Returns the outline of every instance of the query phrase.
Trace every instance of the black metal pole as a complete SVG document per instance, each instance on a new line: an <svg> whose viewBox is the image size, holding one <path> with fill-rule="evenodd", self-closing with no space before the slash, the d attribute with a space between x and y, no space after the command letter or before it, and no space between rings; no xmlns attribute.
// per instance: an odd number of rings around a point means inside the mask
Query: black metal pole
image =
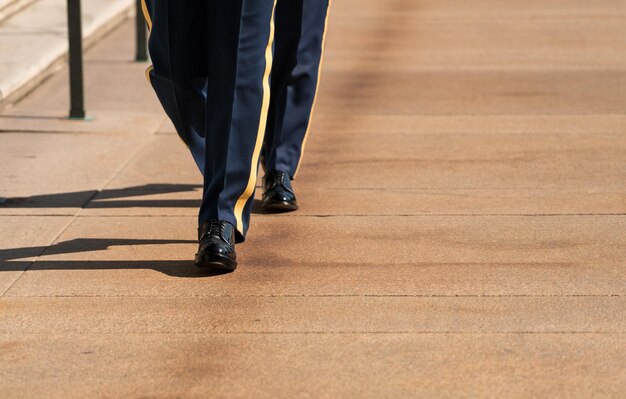
<svg viewBox="0 0 626 399"><path fill-rule="evenodd" d="M142 4L142 0L136 0L136 62L143 62L148 60L147 37L147 33L146 22L143 15Z"/></svg>
<svg viewBox="0 0 626 399"><path fill-rule="evenodd" d="M84 98L83 69L81 12L81 5L80 0L67 0L68 31L69 45L69 67L70 89L70 118L81 119L85 119Z"/></svg>

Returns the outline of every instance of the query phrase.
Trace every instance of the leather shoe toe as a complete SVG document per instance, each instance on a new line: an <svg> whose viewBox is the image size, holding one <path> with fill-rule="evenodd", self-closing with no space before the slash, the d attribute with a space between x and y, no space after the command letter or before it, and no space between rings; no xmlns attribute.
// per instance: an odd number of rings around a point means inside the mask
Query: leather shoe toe
<svg viewBox="0 0 626 399"><path fill-rule="evenodd" d="M209 220L201 225L198 230L199 234L199 249L195 259L196 266L221 269L231 271L236 269L237 265L235 247L235 237L234 226L228 222L216 220Z"/></svg>
<svg viewBox="0 0 626 399"><path fill-rule="evenodd" d="M298 206L294 190L291 185L291 179L289 175L286 171L281 171L275 170L267 173L264 179L264 188L265 190L262 197L262 208L266 211L278 212L293 211L298 209Z"/></svg>

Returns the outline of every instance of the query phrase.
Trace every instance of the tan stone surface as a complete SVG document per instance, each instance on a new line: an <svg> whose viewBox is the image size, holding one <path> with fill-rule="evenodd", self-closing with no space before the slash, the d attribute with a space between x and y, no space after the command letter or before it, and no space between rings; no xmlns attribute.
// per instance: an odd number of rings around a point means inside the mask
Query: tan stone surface
<svg viewBox="0 0 626 399"><path fill-rule="evenodd" d="M347 188L420 188L427 187L486 188L535 187L559 188L585 187L589 189L603 187L620 190L626 189L626 169L622 161L626 158L626 135L620 133L588 135L582 134L546 134L538 135L516 134L431 134L360 133L325 136L309 145L298 177L306 181L314 181L316 185Z"/></svg>
<svg viewBox="0 0 626 399"><path fill-rule="evenodd" d="M92 50L85 53L85 100L88 115L96 119L92 122L83 125L97 125L100 118L110 120L114 115L129 121L138 120L151 125L156 121L160 124L164 119L164 114L147 81L144 72L149 64L132 62L134 55L134 25L127 23L114 31L103 41L95 45ZM27 96L18 103L2 112L8 114L29 115L35 117L43 115L66 116L69 108L68 77L67 71L61 71L42 83L36 90L37 95ZM132 125L126 129L119 123L113 127L113 131L122 130L126 132L135 130ZM151 116L154 121L146 121ZM52 125L51 130L58 130Z"/></svg>
<svg viewBox="0 0 626 399"><path fill-rule="evenodd" d="M559 22L575 17L612 18L621 18L626 17L626 13L620 0L600 0L592 2L581 0L555 0L548 2L541 0L507 0L506 2L490 0L478 0L471 2L460 2L456 0L416 0L396 0L392 2L382 2L375 0L363 0L359 2L360 7L354 7L350 1L337 2L333 7L335 18L374 18L379 15L390 16L454 19L523 18L548 18L555 19Z"/></svg>
<svg viewBox="0 0 626 399"><path fill-rule="evenodd" d="M0 188L0 196L10 199L0 209L0 214L58 214L71 215L88 202L99 189L103 188L110 179L145 143L145 138L126 134L115 134L105 135L70 133L34 133L0 133L0 157L7 162L0 173L3 182Z"/></svg>
<svg viewBox="0 0 626 399"><path fill-rule="evenodd" d="M440 397L503 397L518 398L556 396L572 398L620 397L626 383L623 371L623 334L125 334L53 335L31 334L16 336L3 334L0 340L4 361L0 363L0 372L11 384L4 390L12 397L48 397L52 398L108 396L116 397L269 398L317 397L321 398Z"/></svg>
<svg viewBox="0 0 626 399"><path fill-rule="evenodd" d="M0 297L21 276L23 271L30 266L33 262L71 221L72 217L34 217L0 216L0 230L1 234L0 247Z"/></svg>
<svg viewBox="0 0 626 399"><path fill-rule="evenodd" d="M144 185L148 182L152 184L174 185L178 184L185 185L194 185L201 189L203 179L201 174L192 158L188 149L175 133L165 134L157 133L154 138L123 170L110 181L106 188L115 189L127 189Z"/></svg>
<svg viewBox="0 0 626 399"><path fill-rule="evenodd" d="M626 72L618 69L599 72L593 70L585 71L566 70L552 71L497 70L491 71L443 71L431 70L415 72L398 71L364 71L355 73L354 69L346 72L326 71L320 91L319 111L325 113L335 112L360 114L367 113L432 114L566 114L621 113L626 106L622 88L626 85Z"/></svg>
<svg viewBox="0 0 626 399"><path fill-rule="evenodd" d="M402 189L361 187L357 188L325 187L312 187L303 179L293 185L298 189L299 199L302 203L299 213L303 215L427 215L491 215L522 214L531 215L572 214L623 214L626 209L626 190L614 187L569 189L557 188L468 188L464 189L444 188L426 188Z"/></svg>
<svg viewBox="0 0 626 399"><path fill-rule="evenodd" d="M10 111L0 116L0 132L47 133L104 133L108 135L131 134L149 134L157 130L162 123L164 117L160 117L152 113L138 113L95 111L97 116L85 121L79 120L71 120L67 118L67 110L54 110L47 112L43 112L39 109L17 108Z"/></svg>
<svg viewBox="0 0 626 399"><path fill-rule="evenodd" d="M14 102L34 88L58 69L59 65L68 52L67 29L67 3L61 0L38 0L26 7L15 7L16 3L24 3L24 1L12 1L15 11L21 8L20 12L15 12L8 16L0 9L0 102ZM132 4L132 0L91 0L81 8L83 42L87 45L100 38L126 17Z"/></svg>
<svg viewBox="0 0 626 399"><path fill-rule="evenodd" d="M66 120L68 110L67 71L63 70L44 82L35 93L14 106L5 107L0 114L0 159L4 160L1 172L0 197L9 198L8 202L0 207L0 215L14 214L25 215L42 214L73 215L104 187L147 142L153 139L153 133L162 125L165 118L146 81L139 79L147 65L130 63L127 54L132 54L133 44L127 39L133 35L132 25L126 24L86 54L86 100L88 112L93 119L85 121ZM117 49L116 57L111 56L113 49Z"/></svg>
<svg viewBox="0 0 626 399"><path fill-rule="evenodd" d="M346 297L259 297L247 296L243 297L222 297L88 298L80 297L44 298L0 298L0 334L63 333L293 333L406 333L447 332L535 332L626 332L626 299L606 297ZM355 309L368 309L368 313L355 311Z"/></svg>
<svg viewBox="0 0 626 399"><path fill-rule="evenodd" d="M294 183L302 205L299 215L351 215L474 214L500 214L623 213L626 209L626 180L622 161L626 155L626 138L621 133L597 133L592 135L579 133L475 133L471 134L437 133L360 133L324 134L308 146L301 173ZM202 179L187 150L174 133L162 133L133 159L88 206L87 215L196 215L200 200Z"/></svg>
<svg viewBox="0 0 626 399"><path fill-rule="evenodd" d="M357 62L369 70L404 71L414 71L426 69L441 70L515 70L613 68L626 65L626 58L621 50L626 44L626 27L621 19L607 19L600 25L596 17L582 17L563 19L556 24L554 18L473 18L469 17L447 18L429 18L407 14L390 15L386 18L370 17L368 25L360 19L346 18L337 18L328 37L330 71L341 70L349 72L350 66ZM585 40L572 40L572 31L585 31ZM420 8L418 2L406 8ZM368 43L368 48L363 50L363 43ZM605 40L608 36L615 40Z"/></svg>
<svg viewBox="0 0 626 399"><path fill-rule="evenodd" d="M134 109L142 113L152 109L156 110L154 116L162 121L162 114L156 112L159 108L155 99L145 78L144 71L148 66L144 64L132 64L127 61L110 63L93 61L85 63L85 78L86 90L99 94L92 96L86 95L86 106L88 114L97 116L99 110L105 110L111 112L130 112ZM15 107L32 109L40 107L49 110L65 112L69 109L69 98L65 90L68 84L66 75L57 74L38 88L39 96L28 96ZM133 86L133 90L128 89Z"/></svg>
<svg viewBox="0 0 626 399"><path fill-rule="evenodd" d="M620 114L590 115L545 115L541 114L519 115L431 115L405 114L361 114L351 115L331 113L315 113L311 132L312 138L325 134L338 135L344 133L375 133L384 134L388 133L443 134L521 134L536 135L566 133L586 135L612 133L626 133L626 115ZM174 129L168 124L164 124L162 130L173 133Z"/></svg>
<svg viewBox="0 0 626 399"><path fill-rule="evenodd" d="M408 188L400 189L369 187L346 188L338 187L317 187L302 177L293 183L300 202L299 216L382 215L396 216L401 215L497 215L516 214L536 215L573 214L623 214L626 208L625 190L613 187L579 188L450 188ZM164 216L197 216L201 195L201 183L192 179L182 180L177 183L143 184L122 186L118 188L109 187L94 197L82 214L91 216L139 216L143 215ZM257 188L256 196L257 202L253 210L253 214L263 214L260 205L262 190ZM166 172L154 181L168 180ZM277 214L273 217L290 217L294 216Z"/></svg>
<svg viewBox="0 0 626 399"><path fill-rule="evenodd" d="M212 273L193 267L201 176L165 117L142 74L147 65L133 63L132 20L86 53L88 111L96 120L79 124L60 119L67 111L67 71L62 71L0 117L0 198L10 193L56 195L61 210L39 202L27 210L0 205L0 290L0 392L11 397L163 397L379 398L384 397L542 397L619 398L626 389L625 344L626 175L625 8L621 0L494 1L418 0L334 1L321 90L302 168L295 184L302 210L285 216L255 213L247 242L237 247L241 267L233 274ZM5 216L26 211L30 214L63 212L67 217Z"/></svg>
<svg viewBox="0 0 626 399"><path fill-rule="evenodd" d="M518 216L314 217L279 217L257 215L248 242L237 247L242 266L236 273L207 278L207 273L191 266L189 258L195 251L195 217L79 217L6 294L10 296L100 296L277 295L624 295L623 260L626 256L626 220L621 216L563 216L541 217ZM277 251L276 242L290 251Z"/></svg>

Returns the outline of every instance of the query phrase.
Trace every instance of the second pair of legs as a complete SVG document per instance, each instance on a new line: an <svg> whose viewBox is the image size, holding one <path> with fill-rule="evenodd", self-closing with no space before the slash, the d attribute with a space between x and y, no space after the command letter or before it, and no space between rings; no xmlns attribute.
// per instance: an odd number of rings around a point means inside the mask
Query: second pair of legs
<svg viewBox="0 0 626 399"><path fill-rule="evenodd" d="M237 265L235 247L236 235L234 226L228 222L211 219L201 224L198 230L199 248L195 260L197 266L230 270L234 270ZM291 179L286 171L274 170L266 172L263 182L263 194L260 208L267 212L286 212L298 210L298 206L295 194L291 184Z"/></svg>
<svg viewBox="0 0 626 399"><path fill-rule="evenodd" d="M199 248L196 258L196 265L232 270L237 266L234 244L244 242L248 230L259 164L265 168L263 208L270 211L298 209L291 182L298 170L307 136L318 83L330 0L143 0L143 8L150 31L149 48L153 64L147 71L147 75L166 113L173 123L179 136L189 149L204 179L202 203L199 213Z"/></svg>

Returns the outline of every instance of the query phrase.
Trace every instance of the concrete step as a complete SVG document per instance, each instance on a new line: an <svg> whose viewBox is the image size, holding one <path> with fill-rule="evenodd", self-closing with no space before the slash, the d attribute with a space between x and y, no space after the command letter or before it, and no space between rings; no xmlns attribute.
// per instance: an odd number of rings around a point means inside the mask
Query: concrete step
<svg viewBox="0 0 626 399"><path fill-rule="evenodd" d="M14 1L0 0L0 52L0 104L5 105L16 101L29 91L36 87L63 63L68 50L67 33L66 0L36 0L26 8L23 0ZM85 40L85 46L89 46L131 14L134 4L133 0L91 0L82 2L83 24L83 36ZM2 21L2 15L8 16ZM131 36L127 40L134 40Z"/></svg>
<svg viewBox="0 0 626 399"><path fill-rule="evenodd" d="M36 1L34 0L0 0L0 23L6 19L30 5Z"/></svg>

